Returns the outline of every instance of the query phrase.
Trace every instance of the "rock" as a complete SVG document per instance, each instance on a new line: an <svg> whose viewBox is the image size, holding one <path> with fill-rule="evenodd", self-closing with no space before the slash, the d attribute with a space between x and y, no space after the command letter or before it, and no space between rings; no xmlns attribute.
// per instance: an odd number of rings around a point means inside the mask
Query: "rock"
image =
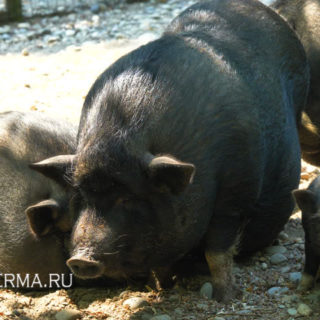
<svg viewBox="0 0 320 320"><path fill-rule="evenodd" d="M50 43L48 44L53 43L54 43L60 40L61 39L57 36L49 36L47 39L47 43Z"/></svg>
<svg viewBox="0 0 320 320"><path fill-rule="evenodd" d="M271 265L272 264L273 264L277 265L283 263L287 261L287 259L283 254L279 253L277 253L273 254L270 258Z"/></svg>
<svg viewBox="0 0 320 320"><path fill-rule="evenodd" d="M263 262L262 264L261 262L261 266L262 270L267 270L268 266L267 264Z"/></svg>
<svg viewBox="0 0 320 320"><path fill-rule="evenodd" d="M25 56L29 56L29 52L27 48L24 48L21 52L22 55Z"/></svg>
<svg viewBox="0 0 320 320"><path fill-rule="evenodd" d="M66 30L65 35L69 37L69 36L73 36L77 33L76 32L75 30Z"/></svg>
<svg viewBox="0 0 320 320"><path fill-rule="evenodd" d="M303 316L310 316L312 313L312 309L307 305L303 303L300 303L297 309L298 313Z"/></svg>
<svg viewBox="0 0 320 320"><path fill-rule="evenodd" d="M30 28L30 23L26 22L22 22L24 23L18 23L18 25L17 25L19 29L26 29Z"/></svg>
<svg viewBox="0 0 320 320"><path fill-rule="evenodd" d="M295 283L293 284L298 284L300 282L301 278L302 277L301 272L293 272L289 274L289 278L290 282Z"/></svg>
<svg viewBox="0 0 320 320"><path fill-rule="evenodd" d="M203 311L209 310L208 309L208 305L204 303L197 303L196 305L198 309L199 309Z"/></svg>
<svg viewBox="0 0 320 320"><path fill-rule="evenodd" d="M124 306L128 306L130 309L134 310L140 308L141 308L148 305L148 303L145 299L138 297L132 297L134 298L130 298L124 301L123 304Z"/></svg>
<svg viewBox="0 0 320 320"><path fill-rule="evenodd" d="M281 268L280 271L282 273L288 273L290 271L291 267L289 266L285 266Z"/></svg>
<svg viewBox="0 0 320 320"><path fill-rule="evenodd" d="M267 290L268 295L272 296L276 295L280 295L288 292L289 290L289 288L285 287L273 287Z"/></svg>
<svg viewBox="0 0 320 320"><path fill-rule="evenodd" d="M280 240L285 241L287 241L289 238L288 234L283 231L281 231L278 236Z"/></svg>
<svg viewBox="0 0 320 320"><path fill-rule="evenodd" d="M293 316L297 315L297 310L293 308L289 308L287 311L289 315Z"/></svg>
<svg viewBox="0 0 320 320"><path fill-rule="evenodd" d="M75 320L80 318L81 316L81 312L77 310L71 309L65 309L60 311L55 314L55 319L58 320Z"/></svg>
<svg viewBox="0 0 320 320"><path fill-rule="evenodd" d="M288 251L287 250L284 246L270 246L272 247L267 247L265 250L266 254L272 255L278 253L282 254Z"/></svg>
<svg viewBox="0 0 320 320"><path fill-rule="evenodd" d="M0 34L7 33L11 31L10 27L8 26L3 26L1 27L0 28Z"/></svg>
<svg viewBox="0 0 320 320"><path fill-rule="evenodd" d="M214 320L225 320L225 318L221 317L218 316L218 317L211 318Z"/></svg>
<svg viewBox="0 0 320 320"><path fill-rule="evenodd" d="M101 9L99 4L95 3L97 4L93 4L90 8L90 11L93 13L99 13L100 9Z"/></svg>
<svg viewBox="0 0 320 320"><path fill-rule="evenodd" d="M171 320L171 317L168 315L165 314L161 315L154 316L149 320Z"/></svg>
<svg viewBox="0 0 320 320"><path fill-rule="evenodd" d="M208 299L212 299L213 293L213 288L211 283L209 282L207 282L203 284L200 290L200 293L201 297L207 298Z"/></svg>

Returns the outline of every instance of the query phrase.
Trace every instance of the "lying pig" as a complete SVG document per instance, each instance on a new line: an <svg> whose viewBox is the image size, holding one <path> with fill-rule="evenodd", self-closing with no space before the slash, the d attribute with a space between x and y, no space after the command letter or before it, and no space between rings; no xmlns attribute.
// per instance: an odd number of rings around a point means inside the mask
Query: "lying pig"
<svg viewBox="0 0 320 320"><path fill-rule="evenodd" d="M303 275L298 289L302 291L305 291L313 287L320 264L320 177L316 177L312 182L307 189L295 190L293 193L297 203L302 212L302 222L305 233L305 263Z"/></svg>
<svg viewBox="0 0 320 320"><path fill-rule="evenodd" d="M29 164L51 156L74 152L76 132L72 125L43 117L34 113L6 112L0 114L0 258L0 272L1 286L18 287L49 287L61 285L53 280L66 275L65 283L69 285L69 273L66 266L66 251L64 246L65 232L70 231L70 224L67 213L68 203L66 195L66 185L58 184L29 168Z"/></svg>
<svg viewBox="0 0 320 320"><path fill-rule="evenodd" d="M303 159L316 166L320 166L320 0L276 0L271 5L280 15L284 17L299 37L305 49L309 61L311 74L310 91L307 104L302 117L302 124L299 130L299 134L301 145Z"/></svg>
<svg viewBox="0 0 320 320"><path fill-rule="evenodd" d="M292 190L298 186L300 171L300 152L297 127L307 96L309 74L304 50L296 35L274 11L256 0L213 0L195 4L178 16L159 39L141 47L118 60L100 75L88 93L82 110L76 154L50 158L33 165L34 169L59 181L66 172L72 172L72 180L76 195L71 203L74 226L71 239L69 266L76 276L85 279L105 276L117 279L145 278L152 271L161 283L166 277L172 265L202 241L206 242L205 254L211 271L215 299L226 301L240 293L234 287L232 276L233 257L238 254L249 254L271 243L282 229L293 209Z"/></svg>

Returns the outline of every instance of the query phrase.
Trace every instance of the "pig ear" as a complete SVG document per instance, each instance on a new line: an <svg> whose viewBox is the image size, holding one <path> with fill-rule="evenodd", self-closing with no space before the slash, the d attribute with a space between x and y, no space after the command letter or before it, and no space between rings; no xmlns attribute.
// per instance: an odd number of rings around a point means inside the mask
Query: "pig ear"
<svg viewBox="0 0 320 320"><path fill-rule="evenodd" d="M150 177L155 185L157 187L161 190L166 191L170 191L175 194L178 194L184 191L187 186L192 182L195 171L195 166L190 163L181 162L177 160L167 156L160 156L158 157L153 157L148 166L149 172Z"/></svg>
<svg viewBox="0 0 320 320"><path fill-rule="evenodd" d="M299 207L303 213L309 215L317 212L317 200L316 196L312 191L304 189L299 189L301 190L296 189L298 190L293 190L293 196L294 196Z"/></svg>
<svg viewBox="0 0 320 320"><path fill-rule="evenodd" d="M75 155L60 155L58 156L52 157L44 160L40 162L34 163L29 165L30 168L41 173L45 176L52 179L58 183L63 186L68 186L68 183L65 178L66 174L71 171L72 166Z"/></svg>
<svg viewBox="0 0 320 320"><path fill-rule="evenodd" d="M32 206L29 206L25 211L29 225L31 230L36 236L40 237L45 235L49 233L54 226L56 221L59 216L59 204L54 200L50 199L38 203Z"/></svg>

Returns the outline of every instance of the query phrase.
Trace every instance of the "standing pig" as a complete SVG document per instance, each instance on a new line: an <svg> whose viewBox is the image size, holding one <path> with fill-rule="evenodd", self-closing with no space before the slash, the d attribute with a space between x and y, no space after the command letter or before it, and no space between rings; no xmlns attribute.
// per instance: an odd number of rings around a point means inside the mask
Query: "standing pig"
<svg viewBox="0 0 320 320"><path fill-rule="evenodd" d="M302 118L302 124L299 133L303 159L316 166L320 166L320 0L276 0L271 5L278 13L284 17L299 37L305 49L310 66L310 91L305 109Z"/></svg>
<svg viewBox="0 0 320 320"><path fill-rule="evenodd" d="M69 124L64 124L54 120L50 120L40 115L16 112L0 113L0 258L0 276L2 283L7 281L7 285L15 287L30 287L34 281L40 280L41 284L37 283L38 287L49 285L50 274L67 274L65 281L69 285L69 273L66 266L66 253L64 247L64 233L70 229L66 212L68 205L66 194L66 188L60 185L29 168L29 164L41 160L50 156L74 152L76 140L75 128ZM50 284L55 286L55 281Z"/></svg>
<svg viewBox="0 0 320 320"><path fill-rule="evenodd" d="M232 278L233 255L251 253L271 243L287 221L293 208L292 190L298 186L300 171L300 151L296 127L308 92L308 68L304 51L295 34L279 16L269 8L255 0L213 0L199 3L187 9L173 21L161 38L141 47L118 60L100 76L89 91L82 110L76 155L48 159L32 166L37 170L53 178L53 172L72 171L73 184L78 192L72 203L74 224L71 240L69 266L76 276L84 279L105 276L118 279L146 276L152 270L160 279L165 277L169 267L205 239L206 244L205 255L211 271L215 298L226 301L239 292L234 289Z"/></svg>
<svg viewBox="0 0 320 320"><path fill-rule="evenodd" d="M320 177L317 177L309 186L306 190L302 189L293 191L296 201L302 212L302 222L305 233L305 266L299 288L302 291L308 290L314 285L320 264Z"/></svg>

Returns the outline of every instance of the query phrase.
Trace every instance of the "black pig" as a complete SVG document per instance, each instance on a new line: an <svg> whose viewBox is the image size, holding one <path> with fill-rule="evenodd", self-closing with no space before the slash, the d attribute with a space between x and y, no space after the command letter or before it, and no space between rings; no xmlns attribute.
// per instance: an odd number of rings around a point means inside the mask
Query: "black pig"
<svg viewBox="0 0 320 320"><path fill-rule="evenodd" d="M232 267L234 255L251 253L271 243L285 224L293 208L292 190L298 186L300 171L300 151L297 133L297 125L308 91L308 66L303 48L295 34L275 12L258 1L250 0L218 0L199 3L186 10L173 21L161 38L137 49L117 61L100 76L89 91L83 107L78 135L77 151L73 159L67 155L65 160L52 158L34 165L35 169L54 178L53 172L73 172L69 176L79 194L72 201L74 226L71 240L71 257L67 263L77 277L90 278L105 276L118 279L146 276L152 270L160 279L164 277L169 267L197 245L204 237L206 242L205 254L211 271L215 298L227 301L239 292L233 288Z"/></svg>
<svg viewBox="0 0 320 320"><path fill-rule="evenodd" d="M0 114L0 258L0 277L4 283L7 279L9 286L25 287L33 285L39 279L42 286L50 286L49 273L64 274L69 278L69 273L66 266L66 251L64 247L64 232L70 231L70 223L66 213L68 206L66 188L60 185L29 168L29 164L54 155L74 152L76 141L76 129L71 125L55 121L33 113L7 112ZM17 281L17 274L20 274L23 283ZM70 279L64 279L68 285ZM50 284L56 286L55 281ZM52 281L57 278L52 276Z"/></svg>
<svg viewBox="0 0 320 320"><path fill-rule="evenodd" d="M271 5L278 13L284 17L299 37L305 49L310 66L310 91L307 103L302 118L302 124L299 130L299 134L302 152L302 156L307 162L320 167L320 22L320 0L276 0Z"/></svg>
<svg viewBox="0 0 320 320"><path fill-rule="evenodd" d="M304 270L301 281L298 288L299 290L304 291L310 289L314 285L320 264L320 177L317 177L309 186L307 189L297 190L293 191L296 201L302 212L302 222L305 233L305 263Z"/></svg>

